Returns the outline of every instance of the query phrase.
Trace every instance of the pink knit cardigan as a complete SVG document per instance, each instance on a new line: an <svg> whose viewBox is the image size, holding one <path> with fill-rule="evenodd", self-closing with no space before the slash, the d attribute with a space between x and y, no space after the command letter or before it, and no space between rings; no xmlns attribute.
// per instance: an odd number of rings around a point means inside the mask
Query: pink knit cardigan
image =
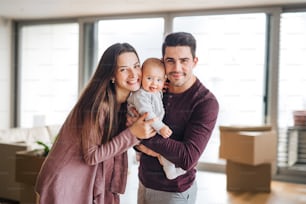
<svg viewBox="0 0 306 204"><path fill-rule="evenodd" d="M101 204L119 204L120 202L118 193L124 193L127 179L127 149L139 143L136 137L132 135L128 128L123 131L106 144L101 145L101 138L96 138L92 137L84 138L80 137L80 132L72 122L72 118L69 116L61 129L56 141L42 166L36 182L35 190L40 195L39 204L90 204L94 203Z"/></svg>

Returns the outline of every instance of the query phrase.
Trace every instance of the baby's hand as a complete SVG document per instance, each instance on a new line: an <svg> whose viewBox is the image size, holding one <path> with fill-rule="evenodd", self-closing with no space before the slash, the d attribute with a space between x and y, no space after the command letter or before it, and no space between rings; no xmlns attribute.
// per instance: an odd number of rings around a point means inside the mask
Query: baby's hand
<svg viewBox="0 0 306 204"><path fill-rule="evenodd" d="M166 124L164 127L159 130L161 131L159 131L161 136L165 138L167 138L171 136L172 132L172 131Z"/></svg>
<svg viewBox="0 0 306 204"><path fill-rule="evenodd" d="M162 161L161 155L158 155L157 157L159 161L159 162L163 167L164 163L163 165L163 159Z"/></svg>

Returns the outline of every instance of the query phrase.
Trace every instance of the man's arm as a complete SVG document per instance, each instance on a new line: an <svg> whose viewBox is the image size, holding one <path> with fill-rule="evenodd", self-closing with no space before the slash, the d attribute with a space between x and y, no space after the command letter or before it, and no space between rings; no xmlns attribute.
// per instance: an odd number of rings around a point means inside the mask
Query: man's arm
<svg viewBox="0 0 306 204"><path fill-rule="evenodd" d="M182 141L178 141L170 138L166 139L159 136L156 136L148 140L144 140L140 142L152 150L160 154L170 161L183 169L188 170L195 167L209 140L215 125L219 108L216 100L211 100L198 105L194 110L188 122L185 127L184 137Z"/></svg>

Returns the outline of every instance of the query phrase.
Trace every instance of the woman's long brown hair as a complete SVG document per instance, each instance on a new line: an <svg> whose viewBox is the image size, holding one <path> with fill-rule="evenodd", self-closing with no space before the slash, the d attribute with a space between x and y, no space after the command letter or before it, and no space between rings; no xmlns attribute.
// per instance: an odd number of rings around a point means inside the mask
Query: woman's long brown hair
<svg viewBox="0 0 306 204"><path fill-rule="evenodd" d="M103 54L99 62L97 69L81 95L72 112L72 118L76 119L77 128L81 128L82 134L88 134L91 132L102 137L102 145L107 142L118 133L122 119L119 115L120 110L120 106L116 100L116 95L115 84L111 81L115 76L117 68L117 60L119 55L128 52L134 52L139 60L138 55L134 47L127 43L116 43L109 47ZM85 120L90 120L89 124L84 126ZM102 131L101 127L104 127Z"/></svg>

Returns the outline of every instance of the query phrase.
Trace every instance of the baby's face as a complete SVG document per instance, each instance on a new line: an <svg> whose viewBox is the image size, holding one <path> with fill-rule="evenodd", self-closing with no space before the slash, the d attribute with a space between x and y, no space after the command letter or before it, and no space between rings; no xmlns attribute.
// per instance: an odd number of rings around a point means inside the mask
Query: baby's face
<svg viewBox="0 0 306 204"><path fill-rule="evenodd" d="M142 88L147 91L150 92L154 93L162 90L165 80L165 71L164 67L159 67L152 65L145 65L148 66L143 68L142 77Z"/></svg>

